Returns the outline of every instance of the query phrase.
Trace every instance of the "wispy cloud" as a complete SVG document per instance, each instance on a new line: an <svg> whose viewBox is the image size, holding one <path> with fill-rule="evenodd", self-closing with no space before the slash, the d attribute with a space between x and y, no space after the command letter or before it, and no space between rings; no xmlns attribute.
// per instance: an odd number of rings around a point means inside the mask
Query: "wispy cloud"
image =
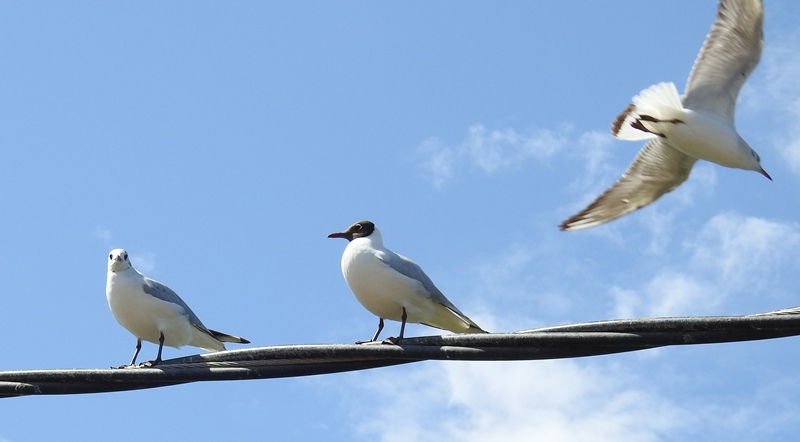
<svg viewBox="0 0 800 442"><path fill-rule="evenodd" d="M664 271L657 274L638 291L614 286L610 291L615 302L613 310L614 317L621 318L648 317L661 317L702 314L711 311L720 303L722 295L716 287L690 274L674 271Z"/></svg>
<svg viewBox="0 0 800 442"><path fill-rule="evenodd" d="M663 316L707 314L717 310L730 294L738 292L752 292L764 288L776 274L794 267L799 259L794 256L800 242L800 227L795 223L773 221L752 217L745 217L732 213L724 213L710 219L699 233L685 240L684 246L689 258L682 260L681 256L665 257L665 262L676 261L680 263L661 270L638 288L611 287L610 294L614 301L613 313L618 317Z"/></svg>
<svg viewBox="0 0 800 442"><path fill-rule="evenodd" d="M435 186L440 187L453 178L458 171L467 168L478 168L489 175L518 165L532 159L544 159L552 156L569 143L570 130L566 128L554 130L541 129L527 134L518 132L514 129L490 130L479 123L468 128L466 137L454 146L438 138L429 138L420 145L418 152L422 158L421 166L427 173Z"/></svg>
<svg viewBox="0 0 800 442"><path fill-rule="evenodd" d="M418 368L400 382L395 378L372 376L365 386L378 404L378 415L362 421L358 427L365 436L383 441L434 440L488 441L523 441L626 440L649 441L660 440L664 432L681 428L694 420L689 412L645 388L630 387L636 382L630 372L607 366L592 368L574 361L539 361L535 362L435 363Z"/></svg>
<svg viewBox="0 0 800 442"><path fill-rule="evenodd" d="M152 272L156 267L156 263L155 254L151 252L142 252L144 253L131 254L130 259L133 266L139 271L145 274Z"/></svg>
<svg viewBox="0 0 800 442"><path fill-rule="evenodd" d="M112 247L110 246L112 239L112 234L111 230L102 226L98 225L99 226L95 226L95 231L94 233L95 237L103 241L106 247Z"/></svg>
<svg viewBox="0 0 800 442"><path fill-rule="evenodd" d="M800 34L796 30L791 33L780 35L766 46L762 58L761 65L749 88L743 90L744 103L761 111L772 114L776 123L772 128L772 141L775 147L794 175L800 175L800 81ZM769 161L764 166L769 170Z"/></svg>
<svg viewBox="0 0 800 442"><path fill-rule="evenodd" d="M713 196L717 182L717 165L701 161L693 168L690 178L677 189L667 194L647 210L637 213L636 217L638 221L650 234L651 239L648 248L648 252L661 256L667 252L668 245L676 233L675 230L678 225L675 221L685 210L695 205L697 201L708 200Z"/></svg>
<svg viewBox="0 0 800 442"><path fill-rule="evenodd" d="M717 281L729 287L740 287L744 285L751 288L758 283L763 283L765 278L774 274L774 270L796 261L795 253L800 243L800 228L796 223L772 221L754 217L744 217L731 212L714 216L703 228L696 238L687 240L686 244L693 252L690 264L706 270L717 276Z"/></svg>

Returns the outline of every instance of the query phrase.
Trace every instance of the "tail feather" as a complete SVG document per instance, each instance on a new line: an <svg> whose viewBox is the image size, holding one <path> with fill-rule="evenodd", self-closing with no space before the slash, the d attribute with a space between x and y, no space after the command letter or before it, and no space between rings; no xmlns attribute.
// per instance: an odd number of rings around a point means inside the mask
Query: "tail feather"
<svg viewBox="0 0 800 442"><path fill-rule="evenodd" d="M226 342L247 344L251 342L250 341L240 337L219 332L215 330L209 329L214 338L222 342Z"/></svg>
<svg viewBox="0 0 800 442"><path fill-rule="evenodd" d="M491 332L489 332L484 330L475 324L473 323L474 324L470 324L469 328L464 332L463 333L478 333L487 334Z"/></svg>
<svg viewBox="0 0 800 442"><path fill-rule="evenodd" d="M659 119L667 120L673 118L674 111L683 109L680 96L674 83L668 82L663 82L651 86L645 89L632 99L633 104L629 105L616 119L612 125L612 135L621 140L635 141L651 139L657 136L656 134L637 129L635 125L643 115Z"/></svg>
<svg viewBox="0 0 800 442"><path fill-rule="evenodd" d="M488 333L479 326L454 306L448 306L441 304L437 304L438 307L433 317L421 322L422 324L456 333Z"/></svg>

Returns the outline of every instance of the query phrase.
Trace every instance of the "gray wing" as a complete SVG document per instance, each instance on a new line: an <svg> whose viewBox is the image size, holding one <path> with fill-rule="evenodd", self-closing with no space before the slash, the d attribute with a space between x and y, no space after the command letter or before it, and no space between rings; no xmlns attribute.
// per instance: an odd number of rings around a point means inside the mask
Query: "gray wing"
<svg viewBox="0 0 800 442"><path fill-rule="evenodd" d="M687 179L697 159L687 155L673 148L659 137L647 143L631 164L620 180L602 194L584 210L568 219L559 226L560 230L577 230L596 226L618 218L654 202L664 194L673 190Z"/></svg>
<svg viewBox="0 0 800 442"><path fill-rule="evenodd" d="M430 298L434 301L448 308L458 315L469 324L475 327L480 328L464 314L435 286L433 282L416 263L406 257L387 250L383 253L379 254L379 258L389 267L405 276L420 282L429 294Z"/></svg>
<svg viewBox="0 0 800 442"><path fill-rule="evenodd" d="M197 316L185 302L172 289L161 283L145 276L143 287L144 292L154 297L163 301L179 305L184 309L189 319L191 324L200 330L205 332L212 336L214 335L205 327Z"/></svg>
<svg viewBox="0 0 800 442"><path fill-rule="evenodd" d="M759 61L763 42L763 9L762 0L721 0L716 21L713 25L695 62L688 80L683 102L685 107L696 110L705 110L713 112L733 123L735 104L740 88Z"/></svg>

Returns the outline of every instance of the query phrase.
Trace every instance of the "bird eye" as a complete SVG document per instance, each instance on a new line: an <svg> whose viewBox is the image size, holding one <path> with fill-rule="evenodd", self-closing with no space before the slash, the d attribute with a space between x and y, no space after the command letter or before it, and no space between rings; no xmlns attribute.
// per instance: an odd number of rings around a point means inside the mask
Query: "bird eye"
<svg viewBox="0 0 800 442"><path fill-rule="evenodd" d="M109 259L113 259L113 254L109 254Z"/></svg>
<svg viewBox="0 0 800 442"><path fill-rule="evenodd" d="M361 230L362 229L362 225L357 223L353 226L355 231Z"/></svg>

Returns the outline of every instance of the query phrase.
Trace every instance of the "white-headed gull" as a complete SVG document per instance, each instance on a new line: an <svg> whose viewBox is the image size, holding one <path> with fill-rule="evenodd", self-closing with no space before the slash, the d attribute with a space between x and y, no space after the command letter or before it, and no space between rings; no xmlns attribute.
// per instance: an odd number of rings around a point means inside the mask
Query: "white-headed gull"
<svg viewBox="0 0 800 442"><path fill-rule="evenodd" d="M184 301L170 288L145 276L132 267L127 252L122 249L115 249L109 252L106 293L110 310L117 321L137 338L136 349L130 364L134 365L141 347L142 339L159 345L156 359L145 364L153 366L161 362L162 349L164 345L179 348L185 344L211 351L225 349L223 342L250 343L246 339L222 333L206 328L200 320Z"/></svg>
<svg viewBox="0 0 800 442"><path fill-rule="evenodd" d="M741 87L760 59L763 40L763 6L761 0L721 0L716 20L700 51L690 74L684 95L679 96L674 83L660 83L646 89L637 95L612 125L612 134L619 139L628 140L651 139L642 149L619 181L601 195L584 210L560 224L560 230L576 230L600 225L646 206L677 187L687 179L696 161L702 159L728 167L755 171L772 180L761 166L759 156L738 134L734 125L735 102Z"/></svg>
<svg viewBox="0 0 800 442"><path fill-rule="evenodd" d="M397 338L391 338L386 341L394 343L403 338L406 323L418 323L458 333L487 333L464 314L438 290L431 280L415 262L384 247L380 232L371 221L360 221L350 226L347 230L330 234L327 238L344 238L349 241L341 260L342 273L348 285L360 303L369 311L379 317L379 324L375 335L368 342L376 341L384 325L384 318L401 322L401 330Z"/></svg>

